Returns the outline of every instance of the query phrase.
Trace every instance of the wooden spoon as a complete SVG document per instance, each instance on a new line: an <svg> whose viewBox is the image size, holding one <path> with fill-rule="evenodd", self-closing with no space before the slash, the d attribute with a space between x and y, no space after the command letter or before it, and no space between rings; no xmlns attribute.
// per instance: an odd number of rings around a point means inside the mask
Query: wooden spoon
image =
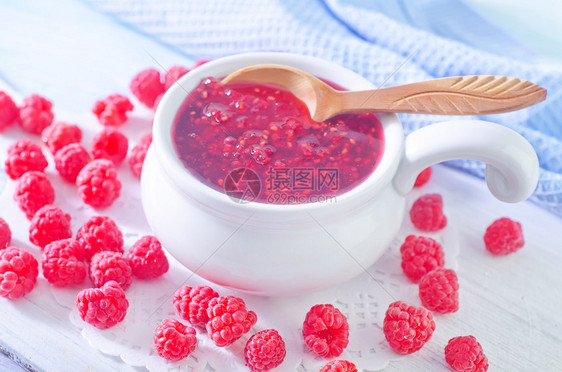
<svg viewBox="0 0 562 372"><path fill-rule="evenodd" d="M334 89L319 79L299 69L284 65L260 64L241 69L230 74L222 80L224 84L235 81L244 81L275 84L287 89L306 104L314 121L323 121L342 112L352 111L357 112L368 111L450 115L475 115L499 113L516 110L541 102L546 98L546 89L526 80L506 76L480 75L441 78L409 84L363 91L340 91Z"/></svg>

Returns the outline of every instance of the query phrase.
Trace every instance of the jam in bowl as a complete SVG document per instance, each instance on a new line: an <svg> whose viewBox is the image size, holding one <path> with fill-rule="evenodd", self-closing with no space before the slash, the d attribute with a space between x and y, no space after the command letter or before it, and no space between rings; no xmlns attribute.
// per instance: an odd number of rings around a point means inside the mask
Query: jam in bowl
<svg viewBox="0 0 562 372"><path fill-rule="evenodd" d="M404 136L400 121L395 114L360 114L335 117L322 123L312 122L304 105L281 88L252 84L220 85L221 78L243 67L266 63L282 64L296 67L349 90L373 89L373 84L346 68L314 57L283 53L249 53L220 58L202 65L182 77L164 96L155 113L152 145L146 157L141 178L142 203L149 225L169 253L194 273L214 283L257 295L271 296L300 294L336 285L360 274L383 254L399 230L405 211L405 195L410 191L419 172L432 164L447 160L465 158L487 162L486 180L490 191L501 200L514 203L523 200L533 192L538 178L538 162L534 150L524 138L507 128L493 123L473 120L456 120L433 124Z"/></svg>

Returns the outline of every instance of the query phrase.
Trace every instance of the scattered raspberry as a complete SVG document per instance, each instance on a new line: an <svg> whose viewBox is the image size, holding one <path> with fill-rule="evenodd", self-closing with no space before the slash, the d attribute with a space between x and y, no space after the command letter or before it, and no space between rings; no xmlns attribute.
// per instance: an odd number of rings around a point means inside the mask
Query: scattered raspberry
<svg viewBox="0 0 562 372"><path fill-rule="evenodd" d="M63 122L55 122L44 129L41 133L41 140L46 147L48 147L52 154L56 154L57 151L66 145L73 143L79 143L82 138L82 130L76 125Z"/></svg>
<svg viewBox="0 0 562 372"><path fill-rule="evenodd" d="M192 69L194 69L202 65L211 61L210 59L203 59L196 61L194 64Z"/></svg>
<svg viewBox="0 0 562 372"><path fill-rule="evenodd" d="M488 362L487 358L484 354L480 344L475 337L470 335L468 336L461 336L450 339L445 349L445 359L455 372L484 372L488 370Z"/></svg>
<svg viewBox="0 0 562 372"><path fill-rule="evenodd" d="M524 246L524 238L521 224L506 217L502 217L491 224L486 230L484 236L484 240L486 248L489 252L495 255L506 255L514 252Z"/></svg>
<svg viewBox="0 0 562 372"><path fill-rule="evenodd" d="M444 313L457 312L459 304L458 293L459 287L457 275L453 270L439 268L441 269L436 269L426 274L420 279L419 286L419 295L423 306L429 310Z"/></svg>
<svg viewBox="0 0 562 372"><path fill-rule="evenodd" d="M92 109L92 111L97 117L100 123L105 126L117 126L121 125L127 121L127 112L133 110L133 105L127 97L120 94L112 94L101 100L96 101Z"/></svg>
<svg viewBox="0 0 562 372"><path fill-rule="evenodd" d="M415 181L414 187L420 187L427 183L429 180L432 174L432 167L428 167L419 173Z"/></svg>
<svg viewBox="0 0 562 372"><path fill-rule="evenodd" d="M123 257L122 253L110 251L102 251L93 255L91 259L89 272L90 278L95 287L100 287L109 281L116 281L123 290L127 290L132 282L132 271L127 259Z"/></svg>
<svg viewBox="0 0 562 372"><path fill-rule="evenodd" d="M60 175L66 180L74 184L79 173L92 159L90 155L82 145L78 143L72 143L63 147L57 151L54 157L55 162L55 166Z"/></svg>
<svg viewBox="0 0 562 372"><path fill-rule="evenodd" d="M41 134L42 131L52 123L54 116L52 112L52 103L40 95L34 94L23 100L23 103L19 110L20 124L25 131L35 134Z"/></svg>
<svg viewBox="0 0 562 372"><path fill-rule="evenodd" d="M426 194L417 199L414 203L410 211L410 218L415 227L423 231L436 231L445 227L447 223L447 219L443 212L443 202L440 194Z"/></svg>
<svg viewBox="0 0 562 372"><path fill-rule="evenodd" d="M37 211L31 220L29 231L29 240L34 244L42 248L54 241L69 238L72 236L71 226L70 222L71 218L69 214L63 212L60 208L50 205L46 205Z"/></svg>
<svg viewBox="0 0 562 372"><path fill-rule="evenodd" d="M7 223L4 219L0 217L0 250L7 248L10 245L11 241L11 231L8 224Z"/></svg>
<svg viewBox="0 0 562 372"><path fill-rule="evenodd" d="M286 349L284 341L277 331L273 329L268 329L259 332L250 337L245 346L244 352L246 364L252 371L256 372L267 371L280 365L284 360L286 353Z"/></svg>
<svg viewBox="0 0 562 372"><path fill-rule="evenodd" d="M326 358L339 356L348 345L349 329L347 319L339 310L330 304L319 304L312 307L306 315L302 332L306 345L314 352L318 355Z"/></svg>
<svg viewBox="0 0 562 372"><path fill-rule="evenodd" d="M14 180L20 178L25 173L29 171L42 171L47 167L48 163L41 150L40 146L29 140L19 140L9 146L7 151L8 155L5 164L5 170L9 177Z"/></svg>
<svg viewBox="0 0 562 372"><path fill-rule="evenodd" d="M30 253L23 249L15 247L9 247L0 251L0 296L13 300L21 297L27 294L34 288L38 274L38 265L37 261Z"/></svg>
<svg viewBox="0 0 562 372"><path fill-rule="evenodd" d="M219 297L218 293L214 291L211 287L199 285L194 287L188 286L184 286L177 290L173 298L173 303L180 316L196 326L205 326L209 319L207 312L209 302L212 298Z"/></svg>
<svg viewBox="0 0 562 372"><path fill-rule="evenodd" d="M9 95L3 91L0 91L0 132L2 131L11 124L16 121L19 116L19 111L16 105Z"/></svg>
<svg viewBox="0 0 562 372"><path fill-rule="evenodd" d="M151 279L159 277L168 271L169 263L160 243L156 237L152 236L144 236L137 240L129 250L127 258L133 273L136 277L143 279Z"/></svg>
<svg viewBox="0 0 562 372"><path fill-rule="evenodd" d="M110 218L106 216L93 216L86 221L79 229L76 236L76 240L80 242L84 249L85 258L88 260L96 253L103 251L110 251L123 253L123 235L114 221Z"/></svg>
<svg viewBox="0 0 562 372"><path fill-rule="evenodd" d="M152 133L148 133L142 137L140 141L137 145L133 147L129 159L129 164L132 171L137 177L140 177L142 170L143 163L148 149L152 142Z"/></svg>
<svg viewBox="0 0 562 372"><path fill-rule="evenodd" d="M31 219L40 208L46 205L53 203L55 199L54 189L50 182L44 173L37 171L29 171L19 178L15 188L14 199L20 208L26 215L28 219Z"/></svg>
<svg viewBox="0 0 562 372"><path fill-rule="evenodd" d="M147 69L143 70L136 74L131 81L129 87L134 96L142 103L148 107L153 108L156 97L165 91L164 85L161 81L160 72L152 67Z"/></svg>
<svg viewBox="0 0 562 372"><path fill-rule="evenodd" d="M402 258L401 266L406 276L412 281L417 283L425 274L433 270L444 266L444 253L440 244L432 238L419 236L408 235L400 248Z"/></svg>
<svg viewBox="0 0 562 372"><path fill-rule="evenodd" d="M180 78L188 72L190 70L182 66L176 65L171 67L170 68L165 74L164 79L164 89L167 90Z"/></svg>
<svg viewBox="0 0 562 372"><path fill-rule="evenodd" d="M90 162L80 171L76 179L79 195L85 203L95 207L105 207L111 205L120 195L121 184L117 177L117 172L114 163L105 159L98 159Z"/></svg>
<svg viewBox="0 0 562 372"><path fill-rule="evenodd" d="M93 136L91 143L91 152L94 159L104 159L111 160L115 165L119 165L126 157L128 148L128 140L126 136L115 128L105 128L100 132Z"/></svg>
<svg viewBox="0 0 562 372"><path fill-rule="evenodd" d="M108 328L122 321L126 314L129 303L126 298L125 293L116 281L109 281L100 288L93 288L85 289L78 293L75 302L78 310L82 319L88 323L100 329Z"/></svg>
<svg viewBox="0 0 562 372"><path fill-rule="evenodd" d="M328 363L324 366L323 366L319 372L358 372L357 368L356 367L353 363L346 360L335 360Z"/></svg>
<svg viewBox="0 0 562 372"><path fill-rule="evenodd" d="M72 239L63 239L52 242L46 245L43 251L42 262L43 275L50 283L56 286L63 287L69 285L80 283L86 278L86 268L83 261L84 255L84 250L80 243Z"/></svg>
<svg viewBox="0 0 562 372"><path fill-rule="evenodd" d="M178 361L188 356L195 349L197 341L195 329L185 325L174 319L166 319L155 329L154 342L157 353L164 358L173 361Z"/></svg>
<svg viewBox="0 0 562 372"><path fill-rule="evenodd" d="M431 337L435 328L435 324L431 312L422 307L415 307L401 301L397 301L390 304L386 312L383 324L383 330L385 337L393 350L400 354L410 354L420 349Z"/></svg>
<svg viewBox="0 0 562 372"><path fill-rule="evenodd" d="M208 303L207 312L210 321L206 325L206 329L210 337L217 346L226 346L238 340L243 334L247 333L257 320L256 314L252 311L247 311L245 303L242 299L232 296L213 297Z"/></svg>

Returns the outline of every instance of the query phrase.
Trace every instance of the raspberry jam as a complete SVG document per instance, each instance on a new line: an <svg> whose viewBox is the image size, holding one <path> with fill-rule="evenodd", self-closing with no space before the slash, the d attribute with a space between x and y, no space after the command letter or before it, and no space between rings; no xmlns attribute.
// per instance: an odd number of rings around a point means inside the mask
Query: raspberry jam
<svg viewBox="0 0 562 372"><path fill-rule="evenodd" d="M279 204L295 204L325 201L349 191L361 183L373 172L380 160L384 146L382 125L374 113L341 114L323 122L316 122L312 120L306 106L287 90L276 86L252 83L238 82L222 85L213 78L205 78L188 96L177 114L172 132L176 153L188 171L206 185L242 200Z"/></svg>

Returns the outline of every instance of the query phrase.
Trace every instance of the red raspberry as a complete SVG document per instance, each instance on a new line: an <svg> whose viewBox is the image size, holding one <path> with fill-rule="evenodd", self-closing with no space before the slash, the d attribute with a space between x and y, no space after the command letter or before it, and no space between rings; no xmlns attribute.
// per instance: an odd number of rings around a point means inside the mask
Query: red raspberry
<svg viewBox="0 0 562 372"><path fill-rule="evenodd" d="M488 362L487 358L484 354L481 346L474 336L468 335L470 336L461 336L450 339L445 349L445 359L454 371L461 372L484 372L488 370Z"/></svg>
<svg viewBox="0 0 562 372"><path fill-rule="evenodd" d="M100 123L105 126L117 126L121 125L127 121L127 112L133 110L133 105L127 97L120 94L112 94L101 100L95 101L92 111L97 117Z"/></svg>
<svg viewBox="0 0 562 372"><path fill-rule="evenodd" d="M180 316L196 326L205 326L209 319L207 312L209 302L212 298L219 297L218 293L214 291L211 287L201 285L193 287L189 286L184 286L177 290L173 298L173 303Z"/></svg>
<svg viewBox="0 0 562 372"><path fill-rule="evenodd" d="M339 310L330 304L319 304L312 307L306 315L303 325L302 333L306 344L313 352L322 357L330 358L339 356L348 345L349 329L347 319Z"/></svg>
<svg viewBox="0 0 562 372"><path fill-rule="evenodd" d="M357 368L356 367L353 363L346 360L335 360L328 363L324 366L323 366L319 372L358 372Z"/></svg>
<svg viewBox="0 0 562 372"><path fill-rule="evenodd" d="M152 142L152 133L148 133L142 137L139 143L135 146L133 148L129 157L129 164L132 171L137 177L140 177L142 170L143 163L148 149Z"/></svg>
<svg viewBox="0 0 562 372"><path fill-rule="evenodd" d="M47 167L48 163L41 150L40 146L29 140L18 140L7 148L8 155L5 164L5 169L10 178L14 180L19 178L25 173L29 171L42 171Z"/></svg>
<svg viewBox="0 0 562 372"><path fill-rule="evenodd" d="M83 261L84 251L80 243L72 239L64 239L52 242L46 245L43 251L42 262L43 275L50 283L56 286L63 287L69 285L80 283L86 278L86 268Z"/></svg>
<svg viewBox="0 0 562 372"><path fill-rule="evenodd" d="M37 211L31 220L29 231L29 240L34 244L42 248L54 241L55 241L72 237L71 224L71 218L69 214L63 212L60 208L50 205L46 205Z"/></svg>
<svg viewBox="0 0 562 372"><path fill-rule="evenodd" d="M34 94L23 100L23 103L19 110L20 124L25 131L35 134L41 134L42 131L52 123L54 116L52 112L52 103L40 95Z"/></svg>
<svg viewBox="0 0 562 372"><path fill-rule="evenodd" d="M115 128L105 128L100 132L93 136L91 143L91 152L94 159L107 159L112 161L115 165L119 165L126 157L128 148L128 140L126 136Z"/></svg>
<svg viewBox="0 0 562 372"><path fill-rule="evenodd" d="M100 287L109 281L116 281L123 290L127 290L132 282L132 271L127 259L123 257L122 253L110 251L102 251L93 255L90 263L89 274L91 280L95 287Z"/></svg>
<svg viewBox="0 0 562 372"><path fill-rule="evenodd" d="M196 332L194 328L185 325L174 319L166 319L156 328L153 340L157 353L164 358L173 361L178 361L188 356L195 348L197 343Z"/></svg>
<svg viewBox="0 0 562 372"><path fill-rule="evenodd" d="M443 202L440 194L426 194L417 199L414 203L410 211L410 218L415 227L423 231L436 231L445 227L447 223L447 219L443 212Z"/></svg>
<svg viewBox="0 0 562 372"><path fill-rule="evenodd" d="M66 180L74 184L79 173L92 159L90 155L82 145L78 143L72 143L63 147L57 151L54 157L55 161L55 166L60 175Z"/></svg>
<svg viewBox="0 0 562 372"><path fill-rule="evenodd" d="M167 90L180 78L188 72L190 70L182 66L176 65L175 65L171 67L166 72L164 78L164 89Z"/></svg>
<svg viewBox="0 0 562 372"><path fill-rule="evenodd" d="M232 296L213 297L208 303L207 312L210 321L206 325L206 329L210 337L217 346L226 346L238 340L243 334L247 333L257 320L256 314L252 311L247 311L245 303L242 299Z"/></svg>
<svg viewBox="0 0 562 372"><path fill-rule="evenodd" d="M9 95L3 91L0 91L0 132L2 131L11 124L16 121L19 116L19 111L16 105Z"/></svg>
<svg viewBox="0 0 562 372"><path fill-rule="evenodd" d="M401 301L397 301L390 304L386 312L383 324L383 330L385 337L393 350L400 354L410 354L422 348L425 343L430 339L435 329L435 324L431 312L422 307L415 307Z"/></svg>
<svg viewBox="0 0 562 372"><path fill-rule="evenodd" d="M493 222L486 230L484 236L484 240L486 248L489 252L495 255L506 255L514 252L520 249L524 244L524 238L521 224L506 217L503 217Z"/></svg>
<svg viewBox="0 0 562 372"><path fill-rule="evenodd" d="M432 174L432 167L428 167L419 173L415 181L414 187L420 187L427 183L429 180Z"/></svg>
<svg viewBox="0 0 562 372"><path fill-rule="evenodd" d="M82 130L76 125L63 122L56 122L45 128L41 133L41 140L46 147L48 147L52 154L56 154L57 151L66 145L80 142L82 138Z"/></svg>
<svg viewBox="0 0 562 372"><path fill-rule="evenodd" d="M37 171L29 171L19 178L16 187L14 195L14 199L20 208L26 215L28 219L31 219L40 208L46 205L53 203L55 199L54 189L44 173Z"/></svg>
<svg viewBox="0 0 562 372"><path fill-rule="evenodd" d="M156 110L162 99L164 95L164 93L163 93L159 95L158 95L155 100L154 103L153 110Z"/></svg>
<svg viewBox="0 0 562 372"><path fill-rule="evenodd" d="M96 253L103 251L110 251L123 253L123 236L118 227L112 219L106 216L93 216L86 221L79 229L77 233L76 240L80 242L84 249L85 257L88 260Z"/></svg>
<svg viewBox="0 0 562 372"><path fill-rule="evenodd" d="M267 371L280 365L284 360L286 353L286 349L284 341L277 331L273 329L268 329L259 332L250 337L245 346L244 352L246 364L252 371L256 372Z"/></svg>
<svg viewBox="0 0 562 372"><path fill-rule="evenodd" d="M122 321L126 314L129 303L126 298L125 293L116 281L109 281L100 288L93 288L85 289L78 293L75 302L78 310L82 319L88 323L100 329L109 328Z"/></svg>
<svg viewBox="0 0 562 372"><path fill-rule="evenodd" d="M444 266L444 253L440 244L432 238L419 236L408 235L400 248L402 258L401 266L406 276L412 281L417 283L425 274L433 270Z"/></svg>
<svg viewBox="0 0 562 372"><path fill-rule="evenodd" d="M168 271L169 263L160 243L155 236L144 236L137 240L129 250L127 258L133 273L137 277L143 279L151 279L159 277Z"/></svg>
<svg viewBox="0 0 562 372"><path fill-rule="evenodd" d="M160 72L152 67L147 69L143 70L136 74L131 81L129 87L134 96L142 103L148 107L153 108L156 97L165 91L164 85L161 80Z"/></svg>
<svg viewBox="0 0 562 372"><path fill-rule="evenodd" d="M8 224L7 223L4 219L0 217L0 250L7 248L10 245L11 241L11 231Z"/></svg>
<svg viewBox="0 0 562 372"><path fill-rule="evenodd" d="M31 292L37 281L38 268L39 266L36 259L28 252L23 248L9 247L0 251L0 296L5 297L10 300L14 300L23 296Z"/></svg>
<svg viewBox="0 0 562 372"><path fill-rule="evenodd" d="M38 274L38 265L37 261L30 253L23 249L15 247L9 247L0 251L0 296L13 300L21 297L27 294L34 288Z"/></svg>
<svg viewBox="0 0 562 372"><path fill-rule="evenodd" d="M120 195L121 184L117 177L117 172L114 163L105 159L98 159L90 162L80 171L76 179L79 194L83 201L93 207L106 207L112 204Z"/></svg>
<svg viewBox="0 0 562 372"><path fill-rule="evenodd" d="M440 268L432 271L426 274L420 279L419 286L419 295L423 306L432 311L443 313L457 312L459 304L458 293L459 287L457 275L453 270Z"/></svg>

